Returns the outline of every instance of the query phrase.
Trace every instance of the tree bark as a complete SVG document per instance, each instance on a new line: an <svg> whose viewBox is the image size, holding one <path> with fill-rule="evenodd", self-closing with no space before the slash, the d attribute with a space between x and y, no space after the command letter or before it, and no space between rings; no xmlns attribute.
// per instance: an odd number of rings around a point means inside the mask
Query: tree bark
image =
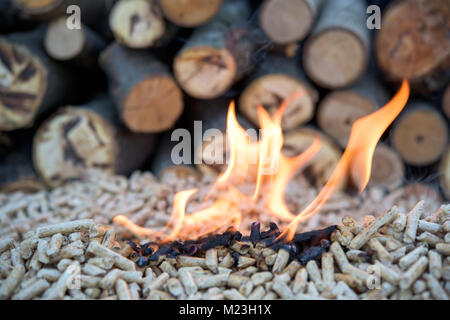
<svg viewBox="0 0 450 320"><path fill-rule="evenodd" d="M77 73L51 60L45 53L42 46L44 31L43 27L29 32L9 34L7 38L0 39L0 73L6 75L0 79L0 130L7 131L31 126L34 120L42 114L58 106L72 96L78 93L83 86L79 84Z"/></svg>
<svg viewBox="0 0 450 320"><path fill-rule="evenodd" d="M53 188L73 179L81 179L89 174L89 170L98 170L110 173L123 174L128 174L141 167L151 154L156 143L156 136L149 134L137 134L129 132L120 122L111 99L106 95L100 95L86 105L65 108L56 113L42 124L35 135L33 146L33 156L35 168L45 183Z"/></svg>
<svg viewBox="0 0 450 320"><path fill-rule="evenodd" d="M391 141L393 146L399 153L405 162L412 165L421 166L429 165L437 161L443 153L448 143L448 130L446 120L426 102L417 100L408 104L406 111L394 124L391 136Z"/></svg>
<svg viewBox="0 0 450 320"><path fill-rule="evenodd" d="M159 0L160 6L166 18L173 23L179 26L190 28L200 26L206 23L216 15L222 6L223 0Z"/></svg>
<svg viewBox="0 0 450 320"><path fill-rule="evenodd" d="M37 176L33 168L31 152L32 138L34 131L35 130L29 129L16 132L8 137L9 142L5 154L0 159L0 192L9 193L18 191L27 192L36 192L45 188L44 185Z"/></svg>
<svg viewBox="0 0 450 320"><path fill-rule="evenodd" d="M447 32L450 28L450 3L446 1L412 0L394 1L383 13L382 26L377 35L375 43L375 50L379 66L388 80L398 82L405 78L409 80L414 91L424 94L442 89L450 80L450 43Z"/></svg>
<svg viewBox="0 0 450 320"><path fill-rule="evenodd" d="M319 13L324 0L292 0L288 1L282 0L265 0L262 4L259 10L259 25L268 37L274 42L278 44L287 44L297 42L305 38L310 31L313 25L315 20Z"/></svg>
<svg viewBox="0 0 450 320"><path fill-rule="evenodd" d="M284 100L296 92L302 92L305 94L294 100L287 108L282 119L282 128L287 130L292 129L309 121L314 117L315 105L318 99L318 94L300 70L295 59L290 59L274 55L270 55L262 61L255 73L250 79L245 89L242 93L239 100L239 110L244 115L255 125L259 125L257 110L258 105L262 105L269 113L273 114L280 106Z"/></svg>
<svg viewBox="0 0 450 320"><path fill-rule="evenodd" d="M449 118L450 120L450 83L445 90L443 95L442 102L442 109L448 120Z"/></svg>
<svg viewBox="0 0 450 320"><path fill-rule="evenodd" d="M303 65L308 76L317 84L322 87L330 89L336 89L348 86L356 82L362 75L366 69L370 50L370 34L366 24L366 4L364 0L342 0L338 1L327 1L324 5L319 19L310 36L306 42L303 53Z"/></svg>
<svg viewBox="0 0 450 320"><path fill-rule="evenodd" d="M154 133L166 130L173 126L181 114L183 109L182 93L174 80L167 67L160 62L148 52L131 50L113 42L100 56L100 63L109 80L110 90L123 121L131 131L145 133Z"/></svg>
<svg viewBox="0 0 450 320"><path fill-rule="evenodd" d="M180 85L190 96L201 99L210 99L218 97L231 87L234 82L238 80L252 69L254 61L252 56L258 45L259 34L256 29L249 26L248 21L250 10L247 1L237 0L226 0L218 14L211 22L199 28L194 32L175 58L173 65L174 73Z"/></svg>

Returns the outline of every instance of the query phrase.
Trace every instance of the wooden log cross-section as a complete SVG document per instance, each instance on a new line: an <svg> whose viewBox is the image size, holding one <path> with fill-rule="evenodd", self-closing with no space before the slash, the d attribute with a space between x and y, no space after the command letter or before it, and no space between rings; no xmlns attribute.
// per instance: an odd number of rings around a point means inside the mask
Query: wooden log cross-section
<svg viewBox="0 0 450 320"><path fill-rule="evenodd" d="M231 87L234 82L242 78L244 74L250 71L253 64L253 53L257 46L257 29L248 26L248 19L250 15L250 8L246 0L226 0L218 14L212 21L195 30L185 45L176 56L173 63L174 74L180 85L190 96L201 99L210 99L218 97Z"/></svg>
<svg viewBox="0 0 450 320"><path fill-rule="evenodd" d="M80 179L89 174L89 170L98 170L109 173L128 174L140 167L152 152L156 141L155 135L149 134L138 134L130 132L121 124L114 107L113 103L109 97L101 94L88 104L74 107L66 107L56 113L41 125L35 135L33 145L33 161L37 172L44 182L53 188L74 179Z"/></svg>
<svg viewBox="0 0 450 320"><path fill-rule="evenodd" d="M366 10L367 6L365 0L341 0L337 1L326 1L316 25L305 44L303 54L303 65L308 76L317 84L322 87L330 89L342 88L352 84L361 77L365 70L368 63L368 57L370 50L370 34L366 24Z"/></svg>
<svg viewBox="0 0 450 320"><path fill-rule="evenodd" d="M45 35L44 44L46 51L51 58L60 61L69 62L76 65L88 68L96 66L99 54L106 46L106 42L96 33L88 27L84 25L79 29L71 29L67 28L65 17L60 17L49 24Z"/></svg>
<svg viewBox="0 0 450 320"><path fill-rule="evenodd" d="M0 38L0 94L0 130L7 131L31 126L36 117L56 107L66 99L72 93L78 92L81 86L77 82L77 76L69 69L56 63L47 56L42 47L44 28L39 28L29 32L9 34L7 38Z"/></svg>
<svg viewBox="0 0 450 320"><path fill-rule="evenodd" d="M284 143L282 151L284 155L291 157L296 156L305 151L309 147L316 137L320 139L321 143L321 148L315 157L311 160L309 165L302 170L301 173L309 182L314 187L319 189L323 187L331 176L341 156L341 152L339 148L332 140L315 128L307 127L288 131L284 135ZM346 178L339 182L338 189L342 190L347 184Z"/></svg>
<svg viewBox="0 0 450 320"><path fill-rule="evenodd" d="M301 40L308 34L312 27L316 18L320 11L323 0L265 0L262 4L259 10L259 24L261 28L272 41L277 44L287 44L297 42Z"/></svg>
<svg viewBox="0 0 450 320"><path fill-rule="evenodd" d="M387 7L382 17L382 27L377 34L375 41L375 52L379 66L388 80L399 82L406 77L410 82L412 90L425 94L442 89L450 80L449 70L450 66L450 44L448 32L450 28L450 1L411 0L396 1Z"/></svg>
<svg viewBox="0 0 450 320"><path fill-rule="evenodd" d="M419 166L429 165L437 161L441 157L444 152L448 142L448 129L446 121L444 117L425 101L416 100L408 104L405 113L400 115L394 124L391 136L391 141L393 146L399 153L405 162L412 165Z"/></svg>
<svg viewBox="0 0 450 320"><path fill-rule="evenodd" d="M155 1L139 0L119 0L114 6L111 11L109 19L110 27L116 40L120 43L132 48L145 48L153 46L164 34L166 28L162 12Z"/></svg>
<svg viewBox="0 0 450 320"><path fill-rule="evenodd" d="M317 113L317 120L319 128L331 137L339 144L341 148L346 148L353 123L358 119L374 112L388 101L388 95L385 89L379 81L371 74L367 74L355 84L347 89L333 91L327 94L322 100L319 105Z"/></svg>
<svg viewBox="0 0 450 320"><path fill-rule="evenodd" d="M20 10L22 15L30 18L36 20L45 20L53 18L57 16L65 13L67 2L66 0L13 0L16 7Z"/></svg>
<svg viewBox="0 0 450 320"><path fill-rule="evenodd" d="M254 74L249 80L249 84L242 93L239 100L239 108L240 112L256 125L259 125L257 110L258 105L262 105L269 113L273 114L280 106L282 102L296 92L304 93L296 99L294 99L286 109L281 124L283 129L292 129L311 120L314 115L315 108L315 104L318 99L318 94L306 78L301 72L295 60L273 55L269 55L263 60Z"/></svg>
<svg viewBox="0 0 450 320"><path fill-rule="evenodd" d="M172 77L167 67L160 62L149 52L129 49L113 42L100 56L100 63L109 80L110 90L121 118L129 129L134 132L149 133L161 132L172 127L183 111L183 100L181 91Z"/></svg>
<svg viewBox="0 0 450 320"><path fill-rule="evenodd" d="M385 144L381 144L376 147L373 157L371 174L368 186L372 186L383 187L390 191L394 190L403 184L404 180L405 168L403 161L397 152L392 148Z"/></svg>
<svg viewBox="0 0 450 320"><path fill-rule="evenodd" d="M193 27L197 27L204 24L213 18L218 12L224 0L158 0L165 17L170 21L179 26L191 28Z"/></svg>

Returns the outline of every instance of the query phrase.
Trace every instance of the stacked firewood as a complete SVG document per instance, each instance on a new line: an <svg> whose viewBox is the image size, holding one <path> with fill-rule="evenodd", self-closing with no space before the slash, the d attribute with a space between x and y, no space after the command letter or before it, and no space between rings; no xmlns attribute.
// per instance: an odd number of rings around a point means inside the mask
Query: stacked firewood
<svg viewBox="0 0 450 320"><path fill-rule="evenodd" d="M366 8L372 1L356 0L266 0L262 1L222 0L44 0L7 0L0 3L0 185L3 191L30 191L59 186L69 181L85 178L92 169L102 172L127 175L138 169L150 169L156 173L171 164L171 130L181 126L193 133L193 120L203 120L203 129L214 128L225 130L227 106L232 99L236 100L241 124L247 128L258 127L257 106L261 105L272 114L284 99L300 89L305 94L290 103L282 120L286 155L296 155L306 148L317 134L324 145L319 155L303 173L316 189L326 182L346 145L353 122L385 105L402 78L410 79L414 96L375 152L371 185L393 190L425 173L438 174L443 195L450 196L450 150L448 146L448 117L450 113L450 94L449 79L450 43L447 32L450 27L450 7L447 1L407 0L390 2L382 11L382 28L376 32L368 29ZM202 173L218 173L225 166L202 163L195 168ZM352 185L348 180L341 189ZM81 28L75 27L80 17Z"/></svg>

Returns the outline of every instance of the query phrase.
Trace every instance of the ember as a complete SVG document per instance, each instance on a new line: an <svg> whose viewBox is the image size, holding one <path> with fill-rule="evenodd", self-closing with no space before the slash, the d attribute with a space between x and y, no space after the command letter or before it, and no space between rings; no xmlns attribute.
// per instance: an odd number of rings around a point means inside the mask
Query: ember
<svg viewBox="0 0 450 320"><path fill-rule="evenodd" d="M242 237L242 234L238 231L231 229L221 234L207 236L196 240L176 241L168 242L158 246L156 242L150 242L139 244L130 240L128 243L139 256L135 256L136 264L140 267L148 266L152 262L160 261L162 257L174 258L180 255L186 256L199 257L203 256L208 250L219 247L224 247L233 248L233 245L239 242L243 246L248 243L247 249L252 243L254 247L267 248L277 251L284 248L289 254L289 261L295 259L305 265L308 261L317 259L321 257L322 253L328 251L330 244L330 238L332 233L337 230L337 226L331 226L321 230L312 231L296 234L292 240L288 242L278 239L280 232L276 223L271 223L268 230L260 232L260 222L253 222L251 230L250 237ZM232 256L237 261L239 258L239 252L235 252ZM152 247L156 247L155 251Z"/></svg>

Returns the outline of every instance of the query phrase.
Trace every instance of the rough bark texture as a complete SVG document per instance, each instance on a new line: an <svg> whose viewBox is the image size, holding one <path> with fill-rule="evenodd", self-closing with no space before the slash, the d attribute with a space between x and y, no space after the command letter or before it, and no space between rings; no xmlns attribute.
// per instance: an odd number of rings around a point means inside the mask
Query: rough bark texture
<svg viewBox="0 0 450 320"><path fill-rule="evenodd" d="M120 122L116 113L113 103L109 97L102 94L86 105L64 108L55 114L40 126L35 136L33 146L33 157L36 170L47 185L54 187L71 180L82 178L89 174L89 170L98 170L111 173L128 174L141 167L153 150L156 140L155 135L145 134L137 134L129 132Z"/></svg>
<svg viewBox="0 0 450 320"><path fill-rule="evenodd" d="M342 88L350 85L357 81L365 71L368 61L368 57L370 50L370 34L366 24L366 4L364 0L341 0L339 1L327 1L324 5L319 19L305 45L303 53L303 64L306 72L311 79L317 84L322 87L332 89Z"/></svg>
<svg viewBox="0 0 450 320"><path fill-rule="evenodd" d="M405 113L395 122L391 136L392 145L398 151L405 162L412 165L422 166L429 165L437 161L443 153L448 143L448 130L446 120L426 102L417 100L408 104Z"/></svg>
<svg viewBox="0 0 450 320"><path fill-rule="evenodd" d="M386 189L391 191L401 186L404 181L404 176L405 170L403 162L398 153L392 148L385 144L381 144L376 147L373 157L371 176L369 182L369 186L374 186L386 188Z"/></svg>
<svg viewBox="0 0 450 320"><path fill-rule="evenodd" d="M254 75L250 79L245 89L242 93L239 100L239 108L240 112L256 125L259 125L257 110L258 105L262 105L269 113L273 114L280 106L282 102L296 92L303 92L304 94L293 101L286 110L282 119L282 129L292 129L311 120L314 117L315 105L318 99L318 94L300 70L296 60L274 55L270 55L262 61Z"/></svg>
<svg viewBox="0 0 450 320"><path fill-rule="evenodd" d="M158 0L160 6L166 18L170 21L177 25L190 28L193 27L197 27L204 24L213 18L218 12L224 0Z"/></svg>
<svg viewBox="0 0 450 320"><path fill-rule="evenodd" d="M7 38L0 38L0 73L5 75L0 81L0 130L12 130L29 126L33 123L35 118L57 106L71 96L80 91L82 86L78 84L77 74L71 70L51 60L45 53L42 47L44 29L40 28L29 32L9 34Z"/></svg>
<svg viewBox="0 0 450 320"><path fill-rule="evenodd" d="M191 96L202 99L209 99L218 97L228 90L235 81L241 79L243 75L250 71L253 66L253 53L258 46L257 42L259 38L257 30L247 24L250 13L250 9L246 1L236 0L226 0L224 4L216 17L209 23L195 30L192 35L176 57L173 65L174 73L181 87Z"/></svg>
<svg viewBox="0 0 450 320"><path fill-rule="evenodd" d="M104 39L100 37L97 33L83 24L81 29L68 29L66 25L66 18L59 18L51 22L47 29L44 41L44 44L47 54L54 59L60 61L68 62L72 64L86 68L95 68L98 62L98 57L101 51L106 47L106 43Z"/></svg>
<svg viewBox="0 0 450 320"><path fill-rule="evenodd" d="M326 95L319 105L317 115L317 120L319 127L331 137L344 149L347 145L353 123L358 119L371 113L385 104L388 100L388 95L382 84L375 78L373 74L366 74L363 78L350 88L343 90L339 90L333 91Z"/></svg>
<svg viewBox="0 0 450 320"><path fill-rule="evenodd" d="M10 135L9 137L4 136L4 139L8 139L8 145L5 154L0 157L0 192L13 192L17 191L28 192L36 192L44 188L43 183L38 178L33 168L31 153L31 142L33 134L33 129L27 129L19 132L15 132L14 136Z"/></svg>
<svg viewBox="0 0 450 320"><path fill-rule="evenodd" d="M152 55L145 51L137 51L126 48L114 42L101 54L100 61L102 67L109 79L110 91L123 121L130 130L135 132L150 133L160 132L171 128L182 113L183 107L182 93L173 79L167 67L160 62Z"/></svg>
<svg viewBox="0 0 450 320"><path fill-rule="evenodd" d="M311 144L316 136L319 138L322 144L321 149L319 152L310 163L302 172L302 173L312 186L319 188L323 187L329 179L341 156L341 152L338 146L324 134L317 130L309 127L304 127L304 128L292 130L285 133L284 136L283 154L287 156L295 156L306 150ZM339 189L343 189L347 183L344 178L339 184Z"/></svg>
<svg viewBox="0 0 450 320"><path fill-rule="evenodd" d="M442 89L450 78L450 44L448 32L450 28L450 1L422 0L404 0L393 2L385 11L382 18L382 26L377 35L375 43L375 50L379 66L389 81L400 81L404 78L408 78L414 91L425 94Z"/></svg>
<svg viewBox="0 0 450 320"><path fill-rule="evenodd" d="M274 42L278 44L286 44L296 42L302 40L310 32L315 20L319 13L323 2L323 0L292 0L288 1L282 0L265 0L262 4L259 10L259 24L267 36Z"/></svg>
<svg viewBox="0 0 450 320"><path fill-rule="evenodd" d="M449 84L444 92L442 100L442 109L448 119L450 119L450 84Z"/></svg>
<svg viewBox="0 0 450 320"><path fill-rule="evenodd" d="M160 8L154 0L121 0L116 3L111 11L109 19L110 27L116 40L120 43L132 48L146 48L154 46L157 42L165 34L165 22Z"/></svg>

